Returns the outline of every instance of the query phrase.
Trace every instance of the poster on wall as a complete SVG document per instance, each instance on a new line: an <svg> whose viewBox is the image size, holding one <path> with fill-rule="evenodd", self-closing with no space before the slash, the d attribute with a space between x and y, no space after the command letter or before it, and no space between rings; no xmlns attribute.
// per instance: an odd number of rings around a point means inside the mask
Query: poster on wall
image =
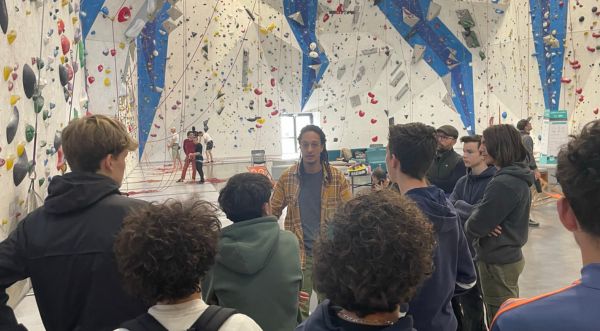
<svg viewBox="0 0 600 331"><path fill-rule="evenodd" d="M556 159L561 147L568 142L568 122L567 111L565 110L551 111L545 110L542 129L542 137L540 163L543 164L556 164Z"/></svg>

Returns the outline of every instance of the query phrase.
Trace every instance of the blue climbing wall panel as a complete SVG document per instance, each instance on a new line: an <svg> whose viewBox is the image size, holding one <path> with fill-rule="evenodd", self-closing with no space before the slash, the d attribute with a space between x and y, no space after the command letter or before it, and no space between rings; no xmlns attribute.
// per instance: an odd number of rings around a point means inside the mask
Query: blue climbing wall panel
<svg viewBox="0 0 600 331"><path fill-rule="evenodd" d="M82 37L84 41L90 31L92 26L100 12L100 11L104 4L105 0L81 0L80 7L80 18L82 29Z"/></svg>
<svg viewBox="0 0 600 331"><path fill-rule="evenodd" d="M320 81L328 66L329 60L324 52L319 52L319 58L312 58L308 55L310 51L309 46L312 42L317 43L316 30L316 25L318 4L318 0L284 0L284 11L290 26L303 53L302 76L302 82L301 109L303 110L311 95L314 89L314 85ZM300 12L304 24L301 24L289 17L290 15ZM311 69L310 65L321 65L318 71Z"/></svg>
<svg viewBox="0 0 600 331"><path fill-rule="evenodd" d="M450 74L451 80L451 92L453 103L462 120L464 126L470 134L475 132L474 98L473 91L473 75L471 66L472 54L462 43L445 25L439 18L435 18L430 21L426 19L431 0L384 0L379 2L378 6L394 27L411 46L421 45L426 47L423 58L441 78ZM418 22L412 27L404 22L403 17L404 9L418 18Z"/></svg>
<svg viewBox="0 0 600 331"><path fill-rule="evenodd" d="M532 29L535 47L535 55L538 62L539 70L545 105L546 109L552 111L558 111L559 106L564 57L568 8L568 4L561 6L558 1L548 0L530 0L530 10L532 25ZM544 43L544 38L552 35L553 31L558 46Z"/></svg>
<svg viewBox="0 0 600 331"><path fill-rule="evenodd" d="M169 18L167 11L171 6L168 2L165 2L163 7L158 13L153 21L147 23L137 39L138 83L138 120L139 142L139 155L140 159L142 156L162 93L156 90L156 86L162 91L165 79L165 71L168 43L168 33L161 33L162 23ZM158 56L152 55L156 49Z"/></svg>

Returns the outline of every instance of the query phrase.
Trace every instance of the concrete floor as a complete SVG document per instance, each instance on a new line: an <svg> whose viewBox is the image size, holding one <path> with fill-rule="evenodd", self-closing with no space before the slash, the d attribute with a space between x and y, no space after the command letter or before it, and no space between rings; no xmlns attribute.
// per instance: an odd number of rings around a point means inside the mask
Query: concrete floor
<svg viewBox="0 0 600 331"><path fill-rule="evenodd" d="M542 223L539 228L530 228L530 234L528 243L524 248L526 263L524 271L519 282L522 297L530 297L565 286L578 279L581 266L581 258L575 242L570 233L563 229L557 217L554 200L532 209L532 218ZM204 184L182 183L175 182L180 176L180 172L174 173L167 170L165 166L154 164L136 168L129 173L121 190L125 192L132 192L131 197L151 201L163 201L167 199L182 199L197 198L216 203L218 198L218 191L225 185L224 181L236 173L246 172L249 164L244 162L208 165L204 167L205 177L213 182ZM15 310L16 318L31 331L43 331L34 296L30 295L22 300ZM355 184L365 184L370 178L362 177L356 179ZM231 223L222 215L223 227ZM366 189L360 187L356 192Z"/></svg>

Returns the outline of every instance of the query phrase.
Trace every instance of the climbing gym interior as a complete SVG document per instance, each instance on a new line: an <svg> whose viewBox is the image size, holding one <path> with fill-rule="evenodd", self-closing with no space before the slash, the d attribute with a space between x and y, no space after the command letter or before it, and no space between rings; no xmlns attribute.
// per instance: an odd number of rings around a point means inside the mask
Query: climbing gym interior
<svg viewBox="0 0 600 331"><path fill-rule="evenodd" d="M561 233L553 258L569 265L537 280L546 256L543 238L560 231L553 208L557 192L553 175L558 148L590 121L599 118L600 100L600 2L594 0L207 0L0 0L0 186L0 239L4 239L29 212L42 205L52 178L70 170L61 147L61 131L71 120L98 113L119 119L140 147L127 158L126 178L120 191L136 198L153 201L197 195L215 203L220 188L232 174L250 171L263 172L276 181L280 173L299 158L297 137L303 125L318 124L326 134L330 160L342 159L342 150L349 150L353 164L363 164L368 175L375 167L384 165L389 125L420 122L436 127L453 125L461 136L480 133L491 124L515 124L522 119L530 119L535 154L545 177L544 194L538 200L537 218L543 219L540 229L532 229L528 268L522 281L527 295L539 294L577 277L579 263L571 237ZM173 162L170 144L173 128L181 145L188 131L203 131L212 137L214 162L204 164L206 184L178 183L182 168ZM29 286L25 281L14 286L13 306L27 301ZM30 331L41 325L33 307L17 310L20 317L30 320ZM370 176L350 176L355 191L370 183ZM454 148L462 154L460 142Z"/></svg>

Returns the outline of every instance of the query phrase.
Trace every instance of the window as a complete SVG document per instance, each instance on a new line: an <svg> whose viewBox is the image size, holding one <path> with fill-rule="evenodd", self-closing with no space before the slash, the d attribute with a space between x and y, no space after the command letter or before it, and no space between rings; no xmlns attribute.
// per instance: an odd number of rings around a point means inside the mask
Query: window
<svg viewBox="0 0 600 331"><path fill-rule="evenodd" d="M302 128L309 124L319 125L319 113L290 113L286 114L281 114L281 135L282 157L285 158L294 158L299 156L299 147L297 139Z"/></svg>

